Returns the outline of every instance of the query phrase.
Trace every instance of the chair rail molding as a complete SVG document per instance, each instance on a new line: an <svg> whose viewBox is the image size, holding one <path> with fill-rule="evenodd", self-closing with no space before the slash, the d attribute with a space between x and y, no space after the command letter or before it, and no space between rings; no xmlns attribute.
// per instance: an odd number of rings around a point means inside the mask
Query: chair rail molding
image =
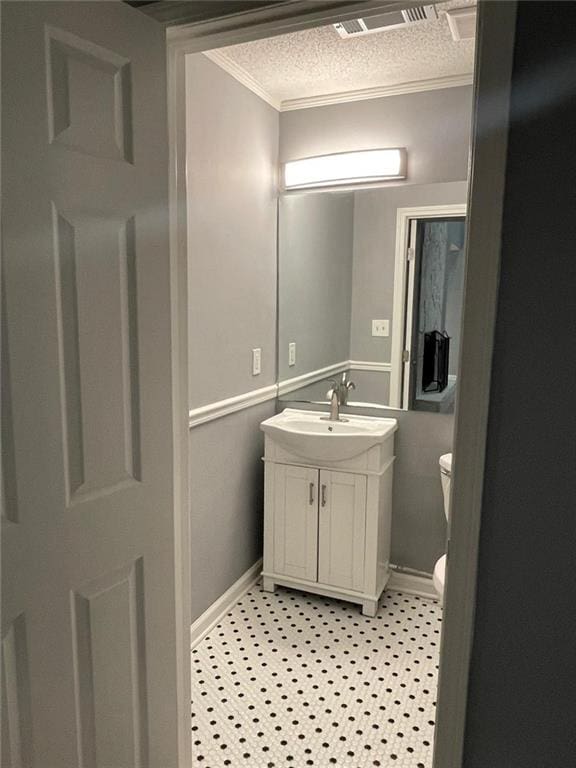
<svg viewBox="0 0 576 768"><path fill-rule="evenodd" d="M336 375L345 371L349 368L349 361L345 360L338 363L311 371L292 378L279 381L278 386L278 395L281 396L289 393L311 384L315 383L332 375Z"/></svg>
<svg viewBox="0 0 576 768"><path fill-rule="evenodd" d="M278 386L275 384L268 386L192 409L189 412L189 427L192 428L250 407L272 400L276 399L278 391Z"/></svg>
<svg viewBox="0 0 576 768"><path fill-rule="evenodd" d="M350 360L348 368L351 370L378 372L391 372L392 368L392 364L389 362L367 361Z"/></svg>
<svg viewBox="0 0 576 768"><path fill-rule="evenodd" d="M189 410L189 428L193 428L236 412L277 398L322 380L330 376L334 376L349 370L356 370L378 372L391 372L391 364L387 362L345 360L338 363L308 372L290 379L284 380L274 384L201 406Z"/></svg>

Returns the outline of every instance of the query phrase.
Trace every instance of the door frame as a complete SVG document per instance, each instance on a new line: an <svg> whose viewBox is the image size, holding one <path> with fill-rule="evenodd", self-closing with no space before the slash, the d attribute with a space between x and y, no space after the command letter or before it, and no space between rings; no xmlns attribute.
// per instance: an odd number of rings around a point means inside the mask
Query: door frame
<svg viewBox="0 0 576 768"><path fill-rule="evenodd" d="M465 293L454 447L456 473L452 483L451 516L439 677L433 768L460 768L463 758L469 671L474 628L478 548L480 528L491 373L498 288L515 28L517 1L479 0L478 9L474 101L467 227ZM168 105L170 148L170 234L174 297L173 318L178 325L173 334L174 353L181 366L175 379L175 407L178 398L181 407L174 424L184 424L187 410L187 227L186 214L185 55L336 22L343 19L402 9L422 3L409 0L370 0L340 3L321 0L298 0L292 3L217 20L168 30ZM187 467L182 458L187 456L188 425L174 439L179 444L180 504L187 500ZM180 554L185 573L178 578L189 581L190 551L182 546ZM180 592L189 598L189 586Z"/></svg>
<svg viewBox="0 0 576 768"><path fill-rule="evenodd" d="M459 217L467 215L467 203L458 204L397 208L396 233L391 349L390 393L389 400L390 407L406 410L406 395L405 368L411 364L403 362L403 351L410 348L411 341L405 333L411 316L411 298L414 288L414 271L415 259L409 259L408 249L413 246L410 242L412 222L419 219L425 219Z"/></svg>

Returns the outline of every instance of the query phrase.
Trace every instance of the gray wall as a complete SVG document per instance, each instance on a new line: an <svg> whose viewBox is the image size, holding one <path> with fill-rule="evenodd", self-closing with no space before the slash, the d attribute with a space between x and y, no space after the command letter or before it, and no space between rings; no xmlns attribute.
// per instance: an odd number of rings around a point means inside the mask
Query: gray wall
<svg viewBox="0 0 576 768"><path fill-rule="evenodd" d="M277 175L279 115L276 111L202 54L186 57L189 286L189 359L191 408L275 383L276 377L276 273ZM262 347L262 375L252 377L251 349Z"/></svg>
<svg viewBox="0 0 576 768"><path fill-rule="evenodd" d="M462 180L467 176L471 111L472 88L468 86L299 110L281 113L280 154L281 161L335 152L382 147L406 146L408 153L408 183L421 184Z"/></svg>
<svg viewBox="0 0 576 768"><path fill-rule="evenodd" d="M282 113L280 120L280 161L318 154L382 146L406 146L408 151L408 180L382 188L355 193L354 250L350 347L350 359L389 362L391 338L371 337L371 319L389 318L392 333L393 285L397 207L462 203L466 201L472 89L464 87ZM436 560L445 549L446 528L438 463L439 456L452 449L453 415L390 410L399 422L395 476L393 529L393 561L401 566L431 573ZM354 400L370 400L374 393L374 377L366 381L366 393L360 389L365 380L361 373L353 372L352 378L358 378L359 388L353 395ZM375 410L372 415L382 415L383 410Z"/></svg>
<svg viewBox="0 0 576 768"><path fill-rule="evenodd" d="M464 768L553 768L575 764L576 676L576 438L576 411L573 403L576 380L574 301L576 294L576 265L575 252L576 103L574 91L576 4L561 2L518 3L500 276L479 551L476 612L468 695Z"/></svg>
<svg viewBox="0 0 576 768"><path fill-rule="evenodd" d="M187 153L189 196L189 359L191 408L276 383L276 182L278 139L278 113L201 54L187 57ZM262 436L257 425L274 411L273 401L190 430L190 486L192 586L192 619L196 618L261 556L262 505ZM251 349L262 347L262 374L254 378L251 373Z"/></svg>
<svg viewBox="0 0 576 768"><path fill-rule="evenodd" d="M391 337L371 337L371 319L389 319L391 335L393 331L393 297L396 239L397 208L465 203L467 192L466 167L462 171L462 181L375 189L355 192L354 251L350 359L367 361L390 362L391 346Z"/></svg>
<svg viewBox="0 0 576 768"><path fill-rule="evenodd" d="M187 57L187 106L189 210L190 348L191 408L272 384L276 378L276 221L275 172L277 167L279 114L202 55ZM193 619L219 597L261 554L262 481L260 421L270 415L274 404L265 404L193 429L190 436ZM399 205L431 202L421 184L460 180L466 177L470 89L451 90L281 114L283 156L301 156L363 146L401 144L410 150L410 183L386 191L399 196ZM444 547L445 530L437 458L451 446L452 417L398 412L401 432L398 437L394 506L394 560L400 565L430 572ZM338 231L331 247L333 252L347 239L352 253L351 197L341 196L338 230L324 218L328 232ZM342 250L338 272L339 300L324 306L325 313L338 304L337 323L344 318L350 328L351 305L342 291L350 269ZM282 338L285 355L288 341L297 340L297 366L289 369L291 377L319 364L306 359L306 341ZM251 375L251 348L261 346L263 353L263 374L257 378ZM461 202L465 184L446 184L444 202ZM369 284L355 289L357 306L370 300ZM322 365L348 358L337 349L330 350ZM348 346L349 336L343 330L339 336ZM358 352L354 359L375 359Z"/></svg>
<svg viewBox="0 0 576 768"><path fill-rule="evenodd" d="M353 237L354 197L353 193L339 194L310 193L284 196L280 201L279 220L279 380L288 379L310 371L349 359L351 311ZM296 342L296 365L288 367L288 346L289 342Z"/></svg>
<svg viewBox="0 0 576 768"><path fill-rule="evenodd" d="M262 554L263 489L264 485L263 462L263 434L259 428L259 423L275 413L275 402L271 401L194 428L190 433L191 535L193 549L191 567L192 589L192 618L196 618L226 591Z"/></svg>

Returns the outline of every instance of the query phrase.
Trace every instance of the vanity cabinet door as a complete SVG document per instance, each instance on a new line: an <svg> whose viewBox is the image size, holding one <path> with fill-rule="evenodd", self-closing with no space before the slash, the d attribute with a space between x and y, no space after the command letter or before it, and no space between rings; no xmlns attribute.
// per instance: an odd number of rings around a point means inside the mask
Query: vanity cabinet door
<svg viewBox="0 0 576 768"><path fill-rule="evenodd" d="M362 591L364 587L366 503L367 477L349 473L320 470L318 581L325 584L347 589Z"/></svg>
<svg viewBox="0 0 576 768"><path fill-rule="evenodd" d="M274 569L275 573L311 581L317 581L318 513L318 470L295 466L274 464Z"/></svg>

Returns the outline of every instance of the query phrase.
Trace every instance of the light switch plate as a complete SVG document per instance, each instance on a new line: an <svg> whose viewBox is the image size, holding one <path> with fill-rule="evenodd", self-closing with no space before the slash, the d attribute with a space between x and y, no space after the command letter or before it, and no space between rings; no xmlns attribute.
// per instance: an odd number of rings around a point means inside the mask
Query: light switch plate
<svg viewBox="0 0 576 768"><path fill-rule="evenodd" d="M288 366L294 366L296 362L296 342L290 342L288 346Z"/></svg>
<svg viewBox="0 0 576 768"><path fill-rule="evenodd" d="M261 374L261 360L262 352L261 348L252 349L252 374L257 375Z"/></svg>
<svg viewBox="0 0 576 768"><path fill-rule="evenodd" d="M372 319L372 336L377 337L389 337L389 319Z"/></svg>

